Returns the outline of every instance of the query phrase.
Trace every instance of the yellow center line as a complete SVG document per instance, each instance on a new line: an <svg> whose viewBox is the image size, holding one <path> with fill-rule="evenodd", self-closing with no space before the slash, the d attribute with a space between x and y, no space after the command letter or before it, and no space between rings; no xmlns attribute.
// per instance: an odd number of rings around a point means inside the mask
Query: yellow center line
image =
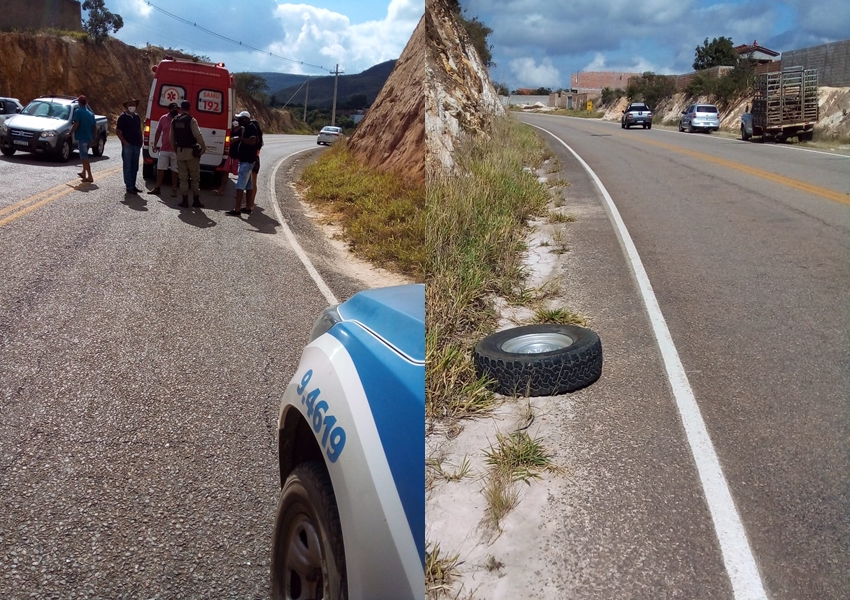
<svg viewBox="0 0 850 600"><path fill-rule="evenodd" d="M0 210L0 215L14 213L0 220L0 227L17 219L41 207L69 194L74 191L78 191L80 189L75 185L79 185L80 181L74 181L61 184L49 189L17 202ZM123 170L123 166L110 169L93 174L96 181L102 180L118 172Z"/></svg>
<svg viewBox="0 0 850 600"><path fill-rule="evenodd" d="M748 166L735 162L654 140L642 139L641 142L678 153L683 154L761 178L802 191L844 204L850 205L850 194L825 188L760 169ZM624 134L614 134L626 138Z"/></svg>

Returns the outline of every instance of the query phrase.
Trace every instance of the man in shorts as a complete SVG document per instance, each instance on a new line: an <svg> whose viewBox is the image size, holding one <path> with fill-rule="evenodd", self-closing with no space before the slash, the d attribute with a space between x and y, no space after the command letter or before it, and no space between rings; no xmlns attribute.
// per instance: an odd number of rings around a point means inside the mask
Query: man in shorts
<svg viewBox="0 0 850 600"><path fill-rule="evenodd" d="M167 170L171 169L171 180L172 186L171 197L177 197L178 177L177 155L171 143L171 125L173 118L178 115L178 106L176 102L171 102L168 107L168 111L159 120L153 147L159 152L157 164L157 174L155 187L147 193L154 194L160 194L162 181ZM160 139L162 143L160 148Z"/></svg>
<svg viewBox="0 0 850 600"><path fill-rule="evenodd" d="M83 170L78 174L83 182L94 182L88 155L89 148L96 138L96 121L95 116L87 104L87 100L86 96L82 95L78 97L78 107L73 116L73 125L71 130L71 134L77 142Z"/></svg>
<svg viewBox="0 0 850 600"><path fill-rule="evenodd" d="M241 135L231 140L239 143L238 155L239 161L238 177L236 187L236 205L234 209L224 213L231 216L238 216L244 213L249 215L252 211L252 207L241 208L243 196L253 188L252 175L257 157L259 135L256 126L251 123L250 112L243 111L235 116L243 128Z"/></svg>

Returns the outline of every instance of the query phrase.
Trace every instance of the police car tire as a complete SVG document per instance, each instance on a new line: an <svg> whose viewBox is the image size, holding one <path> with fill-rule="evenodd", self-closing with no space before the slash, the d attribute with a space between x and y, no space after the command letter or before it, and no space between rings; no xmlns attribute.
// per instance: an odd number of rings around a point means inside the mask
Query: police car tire
<svg viewBox="0 0 850 600"><path fill-rule="evenodd" d="M287 598L286 587L288 580L285 570L289 541L287 537L296 519L306 517L315 529L320 539L324 575L327 579L328 593L325 597L343 600L348 599L345 558L340 521L332 484L326 471L319 462L307 462L296 466L283 485L273 535L271 566L271 587L273 600Z"/></svg>
<svg viewBox="0 0 850 600"><path fill-rule="evenodd" d="M601 375L603 359L601 341L596 333L589 329L573 325L545 324L536 324L504 330L485 337L477 345L474 352L474 362L477 376L490 378L492 391L505 395L532 396L545 396L563 394L583 388L598 380ZM571 341L556 349L544 352L521 352L511 351L519 340L541 338L563 339L562 335Z"/></svg>

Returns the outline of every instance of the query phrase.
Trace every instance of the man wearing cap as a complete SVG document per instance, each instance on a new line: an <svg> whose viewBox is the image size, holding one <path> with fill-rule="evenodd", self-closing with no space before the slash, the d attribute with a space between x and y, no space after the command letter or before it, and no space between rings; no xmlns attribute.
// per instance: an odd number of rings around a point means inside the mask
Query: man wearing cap
<svg viewBox="0 0 850 600"><path fill-rule="evenodd" d="M178 107L177 103L173 102L168 105L168 111L159 119L153 147L158 151L157 172L155 187L148 192L151 194L159 194L161 190L161 185L166 171L170 169L172 173L171 178L172 186L171 197L176 197L178 181L178 172L177 157L171 142L171 124L174 117L178 116ZM158 145L162 139L162 146Z"/></svg>
<svg viewBox="0 0 850 600"><path fill-rule="evenodd" d="M238 143L239 170L236 186L236 205L234 209L225 213L231 216L237 216L243 213L248 214L252 213L253 205L248 201L245 209L241 208L243 196L247 190L252 190L252 172L257 156L258 131L255 125L251 121L250 113L244 110L236 115L236 117L243 129L241 135L231 139L231 143Z"/></svg>
<svg viewBox="0 0 850 600"><path fill-rule="evenodd" d="M135 185L137 177L142 143L141 120L136 111L138 104L138 99L130 99L123 103L125 110L118 118L116 126L116 133L122 145L122 151L123 173L126 192L130 194L136 194L141 191Z"/></svg>
<svg viewBox="0 0 850 600"><path fill-rule="evenodd" d="M204 207L200 200L200 157L207 149L197 121L190 113L191 105L190 101L184 100L181 104L180 114L172 119L171 128L171 142L176 152L182 199L180 206L191 208L194 204L199 207ZM188 196L191 181L193 196L193 205L189 203Z"/></svg>
<svg viewBox="0 0 850 600"><path fill-rule="evenodd" d="M94 182L88 155L88 151L91 144L97 137L96 130L96 122L95 115L87 105L87 100L86 96L82 95L77 98L78 106L74 113L71 134L77 142L83 170L78 174L81 178L83 182Z"/></svg>

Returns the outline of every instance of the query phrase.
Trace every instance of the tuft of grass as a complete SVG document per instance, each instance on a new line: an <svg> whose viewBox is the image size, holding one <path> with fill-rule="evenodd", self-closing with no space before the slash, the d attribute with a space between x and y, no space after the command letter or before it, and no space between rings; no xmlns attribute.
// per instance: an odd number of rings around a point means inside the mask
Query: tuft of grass
<svg viewBox="0 0 850 600"><path fill-rule="evenodd" d="M432 460L425 464L426 466L430 466L439 476L449 482L458 481L467 476L471 470L471 464L468 455L465 455L459 467L454 471L447 471L444 467L444 460Z"/></svg>
<svg viewBox="0 0 850 600"><path fill-rule="evenodd" d="M441 551L440 543L426 544L425 577L426 593L431 597L439 597L448 593L451 589L451 584L457 573L457 567L459 563L459 554L447 555Z"/></svg>
<svg viewBox="0 0 850 600"><path fill-rule="evenodd" d="M467 349L459 344L439 344L435 332L426 331L426 401L425 410L427 418L452 418L477 415L487 412L493 406L494 396L487 386L488 380L477 377ZM431 310L431 304L426 300L427 311ZM429 293L426 286L426 299Z"/></svg>
<svg viewBox="0 0 850 600"><path fill-rule="evenodd" d="M497 433L497 443L495 447L491 446L489 451L485 450L486 462L492 467L495 472L507 475L511 482L518 481L529 483L530 479L538 479L540 471L549 470L553 468L550 456L546 452L539 439L533 439L524 431L516 431L508 435Z"/></svg>
<svg viewBox="0 0 850 600"><path fill-rule="evenodd" d="M550 223L555 224L559 223L576 222L577 218L573 215L565 214L557 211L553 211L549 213L548 218Z"/></svg>
<svg viewBox="0 0 850 600"><path fill-rule="evenodd" d="M549 309L542 308L537 310L533 318L532 323L573 324L583 326L587 326L587 319L584 317L567 309L563 308Z"/></svg>
<svg viewBox="0 0 850 600"><path fill-rule="evenodd" d="M521 286L524 276L522 261L528 220L543 213L549 198L547 188L533 175L547 157L547 149L533 129L510 118L495 120L488 137L465 138L453 154L457 167L456 175L431 175L426 186L425 214L428 225L425 234L427 262L426 313L426 415L461 417L478 413L492 404L492 395L486 392L485 383L477 378L471 361L472 349L479 339L494 329L497 319L490 299L494 296L512 296L515 289Z"/></svg>
<svg viewBox="0 0 850 600"><path fill-rule="evenodd" d="M482 491L487 507L487 516L492 524L498 528L506 515L517 506L519 499L519 491L511 474L495 468L485 481Z"/></svg>
<svg viewBox="0 0 850 600"><path fill-rule="evenodd" d="M376 264L407 275L422 282L425 276L426 249L422 242L425 238L425 186L411 181L397 174L385 173L361 164L349 151L343 140L335 144L314 163L305 169L300 181L304 189L305 199L341 223L352 252Z"/></svg>

